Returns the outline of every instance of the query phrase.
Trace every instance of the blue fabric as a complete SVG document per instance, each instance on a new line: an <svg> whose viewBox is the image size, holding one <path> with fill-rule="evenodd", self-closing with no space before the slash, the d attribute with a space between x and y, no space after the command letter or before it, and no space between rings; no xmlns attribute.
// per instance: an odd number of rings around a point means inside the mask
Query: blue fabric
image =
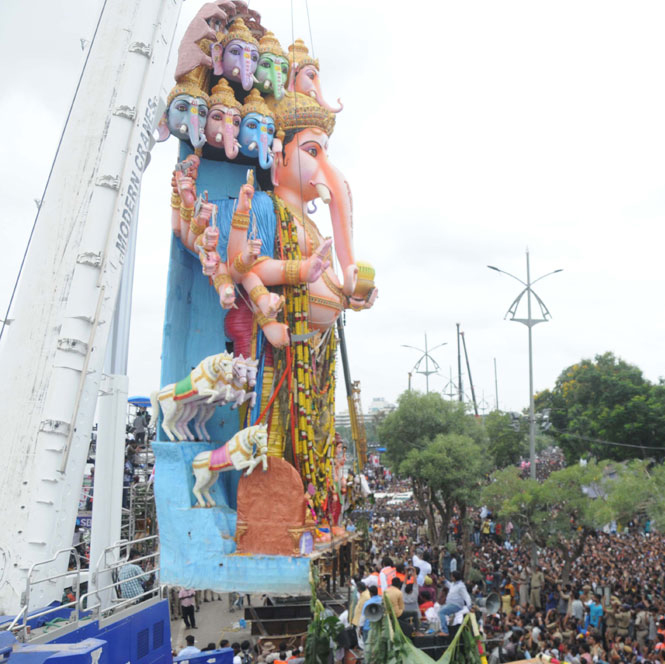
<svg viewBox="0 0 665 664"><path fill-rule="evenodd" d="M595 628L597 628L601 617L603 614L603 609L602 604L598 603L594 603L590 605L589 618L589 623Z"/></svg>
<svg viewBox="0 0 665 664"><path fill-rule="evenodd" d="M289 594L300 594L309 592L309 559L286 556L248 555L228 555L235 552L236 511L225 504L225 490L220 481L224 475L239 474L234 471L220 473L220 480L211 487L211 494L218 507L211 508L194 508L195 500L192 491L194 480L191 468L192 460L199 452L210 449L210 445L203 443L177 443L153 442L156 463L155 482L155 499L158 513L161 549L160 564L160 578L163 583L191 588L205 588L220 592L271 592Z"/></svg>
<svg viewBox="0 0 665 664"><path fill-rule="evenodd" d="M240 473L234 470L221 473L210 492L218 507L204 509L194 508L192 461L196 453L223 445L244 425L237 410L224 406L218 408L207 425L213 444L193 442L170 443L158 425L158 441L153 446L156 460L155 481L155 497L160 529L161 553L161 578L164 583L192 588L208 588L217 591L268 592L280 594L305 594L309 592L309 559L285 556L246 555L234 556L237 513L237 487ZM174 235L171 244L166 307L163 333L161 387L181 380L206 357L224 351L229 340L224 333L225 312L219 304L218 295L202 272L199 258L185 248ZM197 181L197 192L208 191L208 200L217 204L219 212L217 222L220 232L219 252L222 259L226 258L231 219L240 187L247 179L247 166L232 163L201 160ZM257 191L253 199L251 219L256 221L258 236L263 242L262 255L273 256L276 225L272 200L266 193ZM252 423L258 417L263 373L263 334L258 341L259 368L256 404L250 416ZM180 161L192 150L181 143Z"/></svg>
<svg viewBox="0 0 665 664"><path fill-rule="evenodd" d="M448 635L448 623L447 619L449 615L453 615L459 612L463 608L455 604L446 604L439 610L439 616L441 624L441 629L444 634Z"/></svg>

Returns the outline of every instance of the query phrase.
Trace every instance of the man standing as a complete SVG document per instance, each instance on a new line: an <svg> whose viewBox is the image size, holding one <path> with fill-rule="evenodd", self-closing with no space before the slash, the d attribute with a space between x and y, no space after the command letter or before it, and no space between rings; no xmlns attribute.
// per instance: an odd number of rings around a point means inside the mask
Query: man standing
<svg viewBox="0 0 665 664"><path fill-rule="evenodd" d="M128 558L128 562L121 567L118 578L121 583L120 587L122 599L134 598L140 596L144 591L142 576L144 573L142 568L134 561L141 556L136 549L131 549Z"/></svg>
<svg viewBox="0 0 665 664"><path fill-rule="evenodd" d="M544 573L539 569L535 569L532 571L531 578L530 603L537 609L541 609L541 590L544 583Z"/></svg>
<svg viewBox="0 0 665 664"><path fill-rule="evenodd" d="M133 423L134 434L137 445L143 445L145 441L145 433L146 421L145 416L143 410L139 409Z"/></svg>
<svg viewBox="0 0 665 664"><path fill-rule="evenodd" d="M379 581L381 589L380 595L382 594L391 586L392 582L396 575L396 569L393 565L392 559L386 556L382 560L382 568L379 574Z"/></svg>
<svg viewBox="0 0 665 664"><path fill-rule="evenodd" d="M362 628L362 611L366 602L370 597L370 593L365 584L361 580L357 585L358 591L359 593L358 598L351 621L352 625L357 628Z"/></svg>
<svg viewBox="0 0 665 664"><path fill-rule="evenodd" d="M195 600L196 590L181 588L179 595L182 615L187 629L196 629L195 614Z"/></svg>
<svg viewBox="0 0 665 664"><path fill-rule="evenodd" d="M591 602L589 606L589 623L594 629L598 630L603 613L603 608L600 595L595 595L594 601Z"/></svg>
<svg viewBox="0 0 665 664"><path fill-rule="evenodd" d="M402 583L399 578L396 577L392 579L391 586L384 591L385 596L389 599L392 605L396 618L400 618L404 611L404 602L401 589Z"/></svg>
<svg viewBox="0 0 665 664"><path fill-rule="evenodd" d="M428 560L426 555L422 553L422 549L417 549L412 558L412 565L419 570L418 572L417 581L419 586L425 585L425 576L430 575L432 571L432 567Z"/></svg>
<svg viewBox="0 0 665 664"><path fill-rule="evenodd" d="M200 650L194 646L195 641L195 637L192 635L187 635L186 640L187 646L178 652L178 657L187 656L192 656L200 653Z"/></svg>

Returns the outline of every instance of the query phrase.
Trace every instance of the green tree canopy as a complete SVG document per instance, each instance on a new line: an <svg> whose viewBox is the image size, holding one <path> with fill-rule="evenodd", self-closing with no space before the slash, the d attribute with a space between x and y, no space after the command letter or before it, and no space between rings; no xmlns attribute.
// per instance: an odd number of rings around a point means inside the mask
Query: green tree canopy
<svg viewBox="0 0 665 664"><path fill-rule="evenodd" d="M526 434L527 424L525 418L513 419L509 414L496 410L491 412L483 419L489 442L488 450L493 460L495 468L501 468L516 464L522 456L528 455L529 449Z"/></svg>
<svg viewBox="0 0 665 664"><path fill-rule="evenodd" d="M379 427L380 442L386 447L387 464L396 473L411 480L415 497L423 514L427 517L431 540L441 542L445 536L455 505L464 515L468 506L476 503L480 493L481 482L490 468L485 431L481 423L475 418L467 414L462 403L446 401L437 393L404 392L399 398L397 409L388 415ZM440 528L435 527L438 521L436 514L440 517Z"/></svg>
<svg viewBox="0 0 665 664"><path fill-rule="evenodd" d="M616 519L621 525L625 525L637 515L644 516L652 521L660 531L665 530L665 463L655 464L649 461L634 459L624 465L621 471L621 480L613 491L610 497L610 503Z"/></svg>
<svg viewBox="0 0 665 664"><path fill-rule="evenodd" d="M549 417L553 427L551 432L570 464L583 457L609 458L619 460L665 454L665 385L651 383L643 377L641 370L607 352L590 360L586 359L565 369L557 379L554 388L536 395L536 408L540 411L550 409ZM661 448L662 451L649 448Z"/></svg>
<svg viewBox="0 0 665 664"><path fill-rule="evenodd" d="M510 467L494 473L490 484L483 490L483 499L486 505L504 518L509 519L521 529L524 534L542 548L551 547L559 550L564 560L563 581L567 583L572 561L581 554L587 536L594 530L603 526L611 521L615 512L611 497L618 485L618 480L609 476L607 462L599 463L591 461L585 466L576 464L552 473L542 482L530 479L522 479L519 469Z"/></svg>

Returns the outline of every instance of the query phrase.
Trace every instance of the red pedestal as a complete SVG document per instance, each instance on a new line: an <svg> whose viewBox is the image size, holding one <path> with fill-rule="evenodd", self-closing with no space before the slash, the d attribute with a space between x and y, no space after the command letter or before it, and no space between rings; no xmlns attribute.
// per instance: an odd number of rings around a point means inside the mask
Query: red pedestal
<svg viewBox="0 0 665 664"><path fill-rule="evenodd" d="M305 525L306 508L303 483L298 473L292 465L280 458L268 457L268 471L263 472L260 464L249 477L242 476L238 485L237 504L236 553L245 553L294 556L300 554L300 539L303 533L311 529Z"/></svg>

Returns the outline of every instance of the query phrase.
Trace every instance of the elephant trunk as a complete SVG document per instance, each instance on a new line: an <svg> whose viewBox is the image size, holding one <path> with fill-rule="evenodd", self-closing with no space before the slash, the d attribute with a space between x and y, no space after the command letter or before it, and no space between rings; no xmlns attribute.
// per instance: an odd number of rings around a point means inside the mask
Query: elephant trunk
<svg viewBox="0 0 665 664"><path fill-rule="evenodd" d="M205 137L203 133L203 128L200 123L199 111L197 103L192 103L190 107L190 111L187 122L189 139L193 147L196 148L202 147L205 142Z"/></svg>
<svg viewBox="0 0 665 664"><path fill-rule="evenodd" d="M273 165L273 156L270 152L268 142L268 134L265 126L261 125L261 132L258 147L258 161L261 168L267 170Z"/></svg>
<svg viewBox="0 0 665 664"><path fill-rule="evenodd" d="M281 67L281 64L277 63L273 70L274 74L273 81L273 87L274 85L273 93L276 100L280 100L284 95L284 79Z"/></svg>
<svg viewBox="0 0 665 664"><path fill-rule="evenodd" d="M243 57L240 74L241 84L244 90L249 91L253 87L254 79L252 68L251 49L247 45L243 49L242 59Z"/></svg>
<svg viewBox="0 0 665 664"><path fill-rule="evenodd" d="M337 99L339 105L336 109L326 101L323 95L320 84L320 80L318 76L311 80L308 77L301 74L300 76L296 75L295 84L295 90L304 94L308 94L316 100L320 106L333 113L337 113L344 109L341 100Z"/></svg>
<svg viewBox="0 0 665 664"><path fill-rule="evenodd" d="M351 295L355 288L357 273L353 248L352 228L353 224L352 215L352 200L350 188L344 175L329 162L322 164L321 173L318 179L314 184L320 196L329 206L333 231L335 251L343 273L344 281L343 289L346 295Z"/></svg>
<svg viewBox="0 0 665 664"><path fill-rule="evenodd" d="M233 122L233 116L229 113L225 113L224 122L222 133L223 142L225 154L228 159L234 159L237 157L239 149L236 141L235 130L236 129Z"/></svg>
<svg viewBox="0 0 665 664"><path fill-rule="evenodd" d="M344 107L339 98L337 99L338 105L336 109L329 104L319 95L317 100L320 105L321 106L330 112L337 113L341 111Z"/></svg>

